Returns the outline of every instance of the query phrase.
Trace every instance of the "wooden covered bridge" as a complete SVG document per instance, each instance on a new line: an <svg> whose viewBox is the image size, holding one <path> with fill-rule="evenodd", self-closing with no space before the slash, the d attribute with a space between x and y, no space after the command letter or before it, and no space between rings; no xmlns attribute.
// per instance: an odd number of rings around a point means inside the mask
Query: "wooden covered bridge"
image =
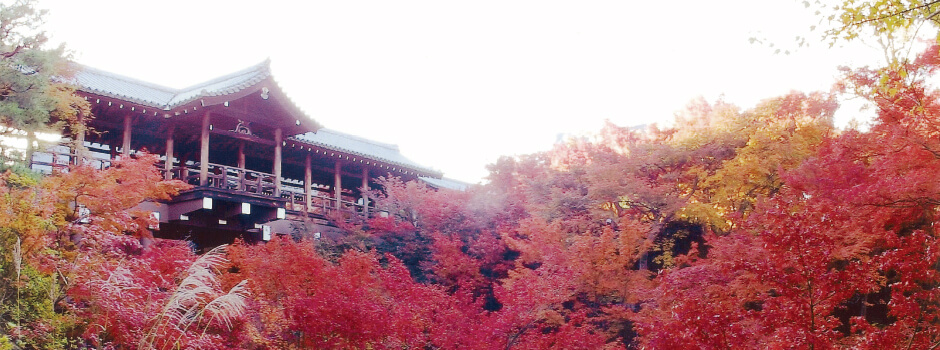
<svg viewBox="0 0 940 350"><path fill-rule="evenodd" d="M146 203L160 222L160 237L185 238L204 246L230 241L237 236L251 241L266 239L272 234L287 234L301 223L310 231L310 225L329 225L328 218L361 219L375 214L363 190L375 188L376 177L393 175L405 180L424 179L436 184L442 180L442 173L412 162L402 155L396 146L380 143L324 128L300 110L281 90L271 76L269 61L184 89L169 88L91 68L83 68L75 76L76 91L91 103L94 118L88 119L89 132L71 136L82 146L75 149L59 146L33 156L32 167L43 172L80 161L105 168L114 157L129 156L142 150L161 155L161 167L166 179L178 179L195 186L167 203Z"/></svg>

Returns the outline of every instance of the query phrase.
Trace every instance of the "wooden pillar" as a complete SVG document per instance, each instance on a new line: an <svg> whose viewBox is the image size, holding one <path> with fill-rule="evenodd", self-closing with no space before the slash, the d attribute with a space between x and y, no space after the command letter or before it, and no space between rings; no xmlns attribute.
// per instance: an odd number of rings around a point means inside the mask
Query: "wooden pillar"
<svg viewBox="0 0 940 350"><path fill-rule="evenodd" d="M175 130L175 126L171 124L168 128L166 139L165 172L165 180L171 180L173 177L174 153L174 140L173 138Z"/></svg>
<svg viewBox="0 0 940 350"><path fill-rule="evenodd" d="M243 141L239 141L238 148L237 168L238 167L244 169L245 167L246 162L245 149L245 142Z"/></svg>
<svg viewBox="0 0 940 350"><path fill-rule="evenodd" d="M305 211L309 212L311 208L312 198L311 194L312 180L312 155L308 152L305 157L304 184L305 206Z"/></svg>
<svg viewBox="0 0 940 350"><path fill-rule="evenodd" d="M245 141L239 141L238 150L237 167L240 168L237 172L238 176L238 187L237 187L239 191L245 191L247 187L245 183L246 173L245 147Z"/></svg>
<svg viewBox="0 0 940 350"><path fill-rule="evenodd" d="M364 217L368 218L368 209L369 201L368 197L369 185L369 171L367 167L363 167L362 178L362 202L363 206L362 211Z"/></svg>
<svg viewBox="0 0 940 350"><path fill-rule="evenodd" d="M78 113L77 118L77 125L73 125L72 133L74 138L75 138L74 153L72 164L75 165L79 165L84 163L85 149L84 145L85 135L86 126L85 125L84 117L82 113Z"/></svg>
<svg viewBox="0 0 940 350"><path fill-rule="evenodd" d="M189 154L185 152L181 152L180 161L181 169L180 176L180 180L188 183L190 181L188 180L189 174L189 169L187 165L187 163L189 160Z"/></svg>
<svg viewBox="0 0 940 350"><path fill-rule="evenodd" d="M334 168L334 193L335 205L337 209L341 209L341 203L342 181L341 174L342 170L342 166L340 160L336 160Z"/></svg>
<svg viewBox="0 0 940 350"><path fill-rule="evenodd" d="M117 145L113 142L116 142L116 137L112 137L114 138L108 138L107 140L109 151L109 160L113 160L117 158Z"/></svg>
<svg viewBox="0 0 940 350"><path fill-rule="evenodd" d="M274 175L275 187L275 191L274 195L278 197L280 196L281 184L282 158L282 129L278 127L275 131L275 141L274 164L273 171Z"/></svg>
<svg viewBox="0 0 940 350"><path fill-rule="evenodd" d="M32 169L33 161L33 156L35 152L36 147L35 143L37 139L35 133L35 131L29 130L26 136L27 143L26 152L25 158L27 167Z"/></svg>
<svg viewBox="0 0 940 350"><path fill-rule="evenodd" d="M128 114L124 116L123 127L123 131L122 156L130 156L131 146L132 124L131 126L132 119L132 115Z"/></svg>
<svg viewBox="0 0 940 350"><path fill-rule="evenodd" d="M210 113L207 111L204 115L202 120L201 135L200 164L200 175L199 186L208 186L208 174L209 152L209 139L210 117Z"/></svg>

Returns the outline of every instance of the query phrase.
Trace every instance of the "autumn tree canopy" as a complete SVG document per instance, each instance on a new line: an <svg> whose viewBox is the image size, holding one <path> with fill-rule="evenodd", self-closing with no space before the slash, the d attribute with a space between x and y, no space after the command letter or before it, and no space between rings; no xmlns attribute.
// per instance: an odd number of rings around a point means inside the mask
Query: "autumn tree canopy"
<svg viewBox="0 0 940 350"><path fill-rule="evenodd" d="M0 348L49 349L95 348L194 349L416 348L455 349L793 348L940 349L940 238L936 229L940 215L940 93L932 83L940 65L940 46L932 45L915 58L880 68L845 68L833 92L795 92L763 100L755 106L736 106L725 101L693 100L669 127L630 128L609 123L595 135L570 139L545 152L502 158L491 166L488 182L465 191L434 190L420 183L386 177L370 195L377 215L366 221L335 222L345 234L336 238L278 237L258 245L239 242L196 254L185 241L154 239L153 218L136 208L143 201L166 200L189 187L179 181L165 181L154 166L158 158L144 153L122 158L103 170L77 165L45 177L15 168L0 175L0 307ZM885 15L933 17L934 3L846 3L839 11L858 13L844 21L881 21ZM43 38L16 34L0 40L11 64L0 70L29 80L47 68L27 58ZM862 96L876 105L877 117L866 130L833 126L839 92ZM3 28L28 29L39 15L27 0L0 7ZM42 104L48 94L32 102L12 79L2 107L55 118L54 108L35 111L25 101ZM873 27L889 31L906 26L902 20ZM44 125L51 119L29 119Z"/></svg>

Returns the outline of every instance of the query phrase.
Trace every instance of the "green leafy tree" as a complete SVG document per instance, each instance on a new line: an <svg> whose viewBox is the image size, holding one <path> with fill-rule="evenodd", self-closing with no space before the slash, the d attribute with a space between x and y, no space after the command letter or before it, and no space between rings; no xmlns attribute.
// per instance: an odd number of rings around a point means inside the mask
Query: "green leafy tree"
<svg viewBox="0 0 940 350"><path fill-rule="evenodd" d="M71 72L65 47L61 45L53 49L46 48L48 38L41 28L46 11L38 9L34 0L17 0L10 3L0 1L0 123L6 136L25 134L27 141L26 155L28 160L35 148L36 133L43 131L57 131L67 124L74 133L84 129L79 121L81 116L89 116L89 106L84 100L74 95L73 90L67 83Z"/></svg>

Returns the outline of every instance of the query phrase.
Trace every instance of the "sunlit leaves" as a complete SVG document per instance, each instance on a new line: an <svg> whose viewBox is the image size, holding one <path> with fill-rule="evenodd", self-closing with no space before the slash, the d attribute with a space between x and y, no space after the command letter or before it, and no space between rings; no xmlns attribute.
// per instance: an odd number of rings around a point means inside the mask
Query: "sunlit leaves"
<svg viewBox="0 0 940 350"><path fill-rule="evenodd" d="M879 121L867 132L849 131L839 135L809 132L811 142L794 142L796 133L771 133L792 146L817 145L804 151L793 149L789 153L799 155L788 162L778 158L777 189L758 198L748 216L733 218L737 224L727 236L708 236L708 256L685 268L663 272L656 280L658 287L649 291L649 302L636 317L642 343L655 348L691 343L706 348L718 348L733 344L748 348L786 346L821 348L857 347L866 348L931 348L940 341L936 319L940 280L937 275L937 236L934 230L940 196L935 179L940 162L933 151L936 100L916 75L895 73L885 75L863 69L849 75L858 88L869 92L880 105ZM932 60L919 60L920 64L905 68L909 72L933 72ZM781 148L762 158L781 157ZM760 159L754 158L741 164L760 164Z"/></svg>
<svg viewBox="0 0 940 350"><path fill-rule="evenodd" d="M826 20L830 23L831 27L824 32L824 37L832 45L840 41L850 41L866 35L882 36L891 39L909 39L905 36L922 26L937 23L936 13L939 8L936 1L909 0L899 1L880 0L876 1L849 1L815 2L814 6L819 9L817 15L827 14Z"/></svg>

